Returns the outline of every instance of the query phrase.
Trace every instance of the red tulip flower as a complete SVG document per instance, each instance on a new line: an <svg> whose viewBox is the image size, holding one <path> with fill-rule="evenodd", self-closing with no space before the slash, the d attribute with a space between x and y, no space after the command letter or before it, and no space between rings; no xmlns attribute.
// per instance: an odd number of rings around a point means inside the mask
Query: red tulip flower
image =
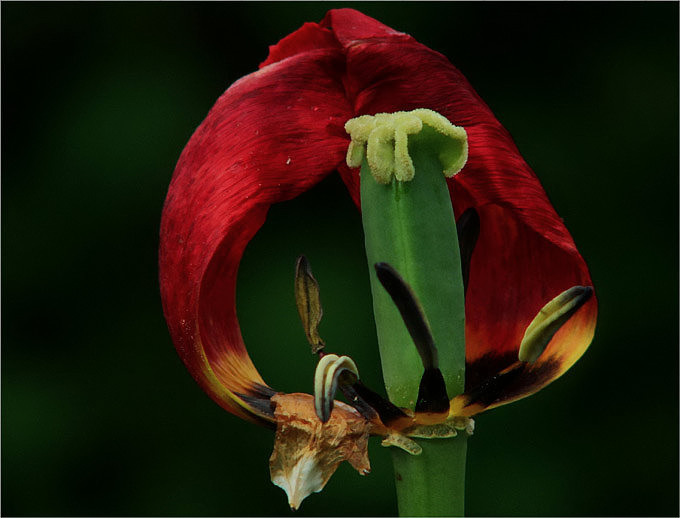
<svg viewBox="0 0 680 518"><path fill-rule="evenodd" d="M164 312L176 350L197 382L219 405L238 416L263 425L276 426L287 420L313 419L312 397L283 395L267 385L250 360L240 331L235 304L236 273L245 247L264 222L270 205L297 197L330 174L339 173L355 203L360 206L359 172L345 163L350 138L344 128L347 121L359 115L429 108L467 131L468 160L461 172L447 180L455 218L474 213L480 227L466 259L465 330L465 392L454 398L448 415L466 417L532 394L563 374L584 353L594 334L597 307L588 270L561 218L554 211L535 174L521 157L510 136L459 71L443 56L411 38L351 9L331 10L321 23L308 23L273 46L259 70L235 82L219 99L188 142L175 169L163 211L160 236L160 283ZM344 457L359 469L367 470L367 460L353 447L370 433L385 433L384 429L358 427ZM350 405L337 405L337 426L353 426L357 413ZM529 340L541 342L537 351L519 349ZM578 305L562 310L576 296ZM295 404L280 404L287 397ZM571 287L583 287L575 295ZM558 309L562 317L550 317Z"/></svg>

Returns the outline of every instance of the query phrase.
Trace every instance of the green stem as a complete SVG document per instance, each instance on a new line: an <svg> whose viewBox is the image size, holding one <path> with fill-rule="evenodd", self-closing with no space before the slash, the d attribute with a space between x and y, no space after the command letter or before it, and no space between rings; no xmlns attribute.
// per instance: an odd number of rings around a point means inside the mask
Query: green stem
<svg viewBox="0 0 680 518"><path fill-rule="evenodd" d="M386 186L375 181L365 159L362 166L361 181L362 214L374 305L374 310L384 378L389 399L401 407L414 408L423 368L418 354L394 304L377 279L373 266L376 262L388 262L400 273L418 297L429 322L439 352L439 367L444 377L450 398L463 391L465 359L464 330L464 298L459 250L454 217L449 194L439 159L426 140L417 135L409 137L409 151L416 173L412 181L402 182L394 179ZM464 510L464 492L466 437L464 432L452 439L418 440L424 451L420 456L412 456L402 451L394 451L394 461L400 515L427 516L462 515Z"/></svg>
<svg viewBox="0 0 680 518"><path fill-rule="evenodd" d="M393 449L393 459L399 512L401 516L464 516L465 468L467 444L467 434L459 433L457 437L448 439L420 440L423 451L419 456L413 456L399 449Z"/></svg>

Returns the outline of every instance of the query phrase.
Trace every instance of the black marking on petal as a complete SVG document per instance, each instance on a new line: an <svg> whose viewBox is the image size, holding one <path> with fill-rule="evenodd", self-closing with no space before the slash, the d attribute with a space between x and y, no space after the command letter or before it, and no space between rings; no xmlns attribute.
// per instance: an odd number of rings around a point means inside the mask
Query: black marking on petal
<svg viewBox="0 0 680 518"><path fill-rule="evenodd" d="M463 282L464 284L464 292L466 294L468 285L471 261L472 255L478 239L480 231L480 219L476 210L473 207L469 208L461 215L456 223L460 253Z"/></svg>
<svg viewBox="0 0 680 518"><path fill-rule="evenodd" d="M251 394L252 394L258 397L269 399L278 392L268 386L257 383L251 383Z"/></svg>
<svg viewBox="0 0 680 518"><path fill-rule="evenodd" d="M269 397L264 398L254 395L245 394L234 392L234 394L242 400L252 410L252 414L259 418L260 423L265 426L270 428L274 428L275 424L264 417L274 420L274 409L275 405L271 402ZM274 390L272 395L276 393Z"/></svg>
<svg viewBox="0 0 680 518"><path fill-rule="evenodd" d="M560 362L555 360L548 360L536 365L532 365L514 360L506 363L508 358L514 356L510 353L497 358L488 355L467 365L466 370L466 378L469 373L477 373L470 381L466 380L466 406L477 404L486 407L529 394L548 381L554 378L560 366ZM478 368L485 370L488 374L483 379L479 376ZM489 372L492 365L502 366L505 362L505 367Z"/></svg>
<svg viewBox="0 0 680 518"><path fill-rule="evenodd" d="M516 353L510 352L504 354L494 353L488 353L471 362L466 362L465 373L465 392L467 393L471 391L507 368L517 361Z"/></svg>
<svg viewBox="0 0 680 518"><path fill-rule="evenodd" d="M446 388L445 382L441 370L432 368L434 369L426 369L421 379L415 411L420 412L441 413L448 412L450 403Z"/></svg>

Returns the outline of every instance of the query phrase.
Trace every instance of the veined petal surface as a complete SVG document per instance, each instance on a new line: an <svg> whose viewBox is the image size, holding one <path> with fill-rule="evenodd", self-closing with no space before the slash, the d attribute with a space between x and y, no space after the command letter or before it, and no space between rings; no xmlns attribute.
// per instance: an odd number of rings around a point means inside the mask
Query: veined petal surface
<svg viewBox="0 0 680 518"><path fill-rule="evenodd" d="M443 115L456 125L464 127L468 135L469 158L461 173L448 180L455 216L459 216L471 206L479 213L481 231L471 260L469 284L466 300L466 393L456 401L456 411L469 415L531 394L561 375L583 354L593 337L597 312L597 300L593 296L558 332L535 364L518 363L517 354L525 329L543 306L561 292L575 285L593 286L588 270L561 218L557 215L535 174L522 158L511 137L462 74L443 56L413 39L351 9L331 10L319 25L334 33L345 54L347 95L357 115L428 108ZM359 207L359 174L341 163L338 170ZM488 384L502 372L502 383Z"/></svg>
<svg viewBox="0 0 680 518"><path fill-rule="evenodd" d="M337 51L312 49L266 67L237 81L220 98L191 138L179 160L166 198L161 226L160 259L160 282L165 316L178 352L195 379L224 408L242 417L258 420L262 415L255 406L246 404L237 394L256 397L270 394L247 354L239 328L235 305L235 287L238 265L246 245L264 222L268 207L273 203L290 199L307 190L333 170L345 156L347 143L343 125L351 113L342 87L343 56Z"/></svg>
<svg viewBox="0 0 680 518"><path fill-rule="evenodd" d="M427 108L436 111L467 131L469 148L468 164L448 182L456 218L472 206L480 216L480 234L472 256L466 300L466 392L454 400L454 411L468 415L529 395L565 372L583 353L593 337L598 303L594 296L557 332L539 359L533 364L518 362L517 353L526 327L546 303L573 285L592 286L589 272L562 220L557 216L535 174L523 160L511 138L462 74L443 56L410 37L352 9L331 10L320 24L307 23L272 47L260 70L238 81L227 90L192 137L179 160L166 201L161 229L160 276L164 310L176 347L190 371L208 393L224 407L241 416L257 420L267 416L235 394L266 396L267 388L247 356L235 311L235 280L243 249L264 221L269 205L292 198L311 187L336 168L359 207L359 173L343 163L349 142L342 125L356 115Z"/></svg>

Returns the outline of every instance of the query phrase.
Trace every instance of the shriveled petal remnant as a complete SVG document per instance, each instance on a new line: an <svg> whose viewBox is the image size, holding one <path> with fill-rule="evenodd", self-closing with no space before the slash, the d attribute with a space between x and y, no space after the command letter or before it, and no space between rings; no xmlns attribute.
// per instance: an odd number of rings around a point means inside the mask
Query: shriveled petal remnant
<svg viewBox="0 0 680 518"><path fill-rule="evenodd" d="M316 415L313 398L307 394L277 394L271 398L276 405L275 414L277 425L274 450L270 460L270 473L272 482L286 491L291 509L297 509L302 501L311 493L321 491L341 462L346 460L362 475L370 473L370 465L367 448L371 424L353 409L344 403L336 402L330 418L326 423L322 423Z"/></svg>

